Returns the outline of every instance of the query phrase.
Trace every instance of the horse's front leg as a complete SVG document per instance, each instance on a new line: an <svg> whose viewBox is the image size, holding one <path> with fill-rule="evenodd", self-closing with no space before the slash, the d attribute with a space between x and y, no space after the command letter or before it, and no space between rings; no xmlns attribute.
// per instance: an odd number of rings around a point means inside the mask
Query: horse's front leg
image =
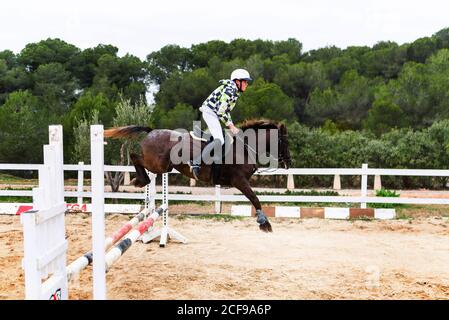
<svg viewBox="0 0 449 320"><path fill-rule="evenodd" d="M248 180L243 176L238 176L240 177L235 177L231 180L231 184L236 188L242 192L252 203L256 210L257 221L259 225L260 230L267 232L272 232L272 227L266 216L262 211L260 202L258 198L254 192L251 188Z"/></svg>

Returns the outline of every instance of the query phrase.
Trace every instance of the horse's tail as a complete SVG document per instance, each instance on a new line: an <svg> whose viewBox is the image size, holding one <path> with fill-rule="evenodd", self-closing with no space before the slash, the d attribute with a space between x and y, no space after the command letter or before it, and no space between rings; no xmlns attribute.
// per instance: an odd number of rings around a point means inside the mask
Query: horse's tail
<svg viewBox="0 0 449 320"><path fill-rule="evenodd" d="M131 125L133 126L118 127L109 129L108 129L104 131L104 137L111 138L117 138L115 139L129 137L133 138L137 135L142 132L146 132L148 133L152 131L153 129L148 127Z"/></svg>

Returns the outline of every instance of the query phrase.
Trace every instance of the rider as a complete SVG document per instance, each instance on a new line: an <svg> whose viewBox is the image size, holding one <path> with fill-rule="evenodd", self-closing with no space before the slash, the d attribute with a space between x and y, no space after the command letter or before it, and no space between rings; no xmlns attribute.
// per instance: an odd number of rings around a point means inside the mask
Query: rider
<svg viewBox="0 0 449 320"><path fill-rule="evenodd" d="M220 80L220 86L212 92L199 109L202 113L203 118L208 127L210 132L213 137L213 141L206 145L201 154L191 162L191 170L194 178L198 180L200 169L201 159L206 157L214 148L216 146L223 146L224 140L222 129L219 120L225 124L235 136L240 131L233 123L230 114L242 92L246 90L248 82L252 80L248 71L244 69L236 69L231 74L230 79Z"/></svg>

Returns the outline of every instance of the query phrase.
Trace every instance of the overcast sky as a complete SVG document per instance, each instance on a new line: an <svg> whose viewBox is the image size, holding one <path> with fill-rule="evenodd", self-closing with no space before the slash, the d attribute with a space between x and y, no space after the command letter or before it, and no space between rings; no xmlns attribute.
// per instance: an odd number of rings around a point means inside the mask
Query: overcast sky
<svg viewBox="0 0 449 320"><path fill-rule="evenodd" d="M439 0L375 0L371 1L357 0L237 0L218 1L208 0L159 0L155 1L145 0L62 0L58 1L50 0L27 1L23 0L6 1L0 2L0 50L9 49L17 53L27 44L48 38L60 38L83 49L101 44L112 44L120 49L119 54L131 53L143 59L149 53L169 44L176 44L186 47L199 43L217 39L229 42L235 38L277 40L285 40L292 37L302 42L305 51L331 45L344 48L350 45L372 45L383 40L391 40L400 44L413 41L421 37L429 36L438 31L449 26L449 1Z"/></svg>

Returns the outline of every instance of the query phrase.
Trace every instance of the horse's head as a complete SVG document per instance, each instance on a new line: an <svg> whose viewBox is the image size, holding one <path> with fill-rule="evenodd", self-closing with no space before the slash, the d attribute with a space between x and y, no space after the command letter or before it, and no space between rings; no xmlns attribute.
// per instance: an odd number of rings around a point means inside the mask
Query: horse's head
<svg viewBox="0 0 449 320"><path fill-rule="evenodd" d="M241 126L242 132L248 129L259 130L263 129L267 130L273 129L277 130L278 136L277 144L278 154L272 154L272 149L270 146L270 155L276 158L278 162L279 167L288 169L291 165L291 160L288 142L288 136L287 127L282 123L271 120L261 119L254 120L248 120L244 122ZM270 144L270 138L267 134L267 143Z"/></svg>

